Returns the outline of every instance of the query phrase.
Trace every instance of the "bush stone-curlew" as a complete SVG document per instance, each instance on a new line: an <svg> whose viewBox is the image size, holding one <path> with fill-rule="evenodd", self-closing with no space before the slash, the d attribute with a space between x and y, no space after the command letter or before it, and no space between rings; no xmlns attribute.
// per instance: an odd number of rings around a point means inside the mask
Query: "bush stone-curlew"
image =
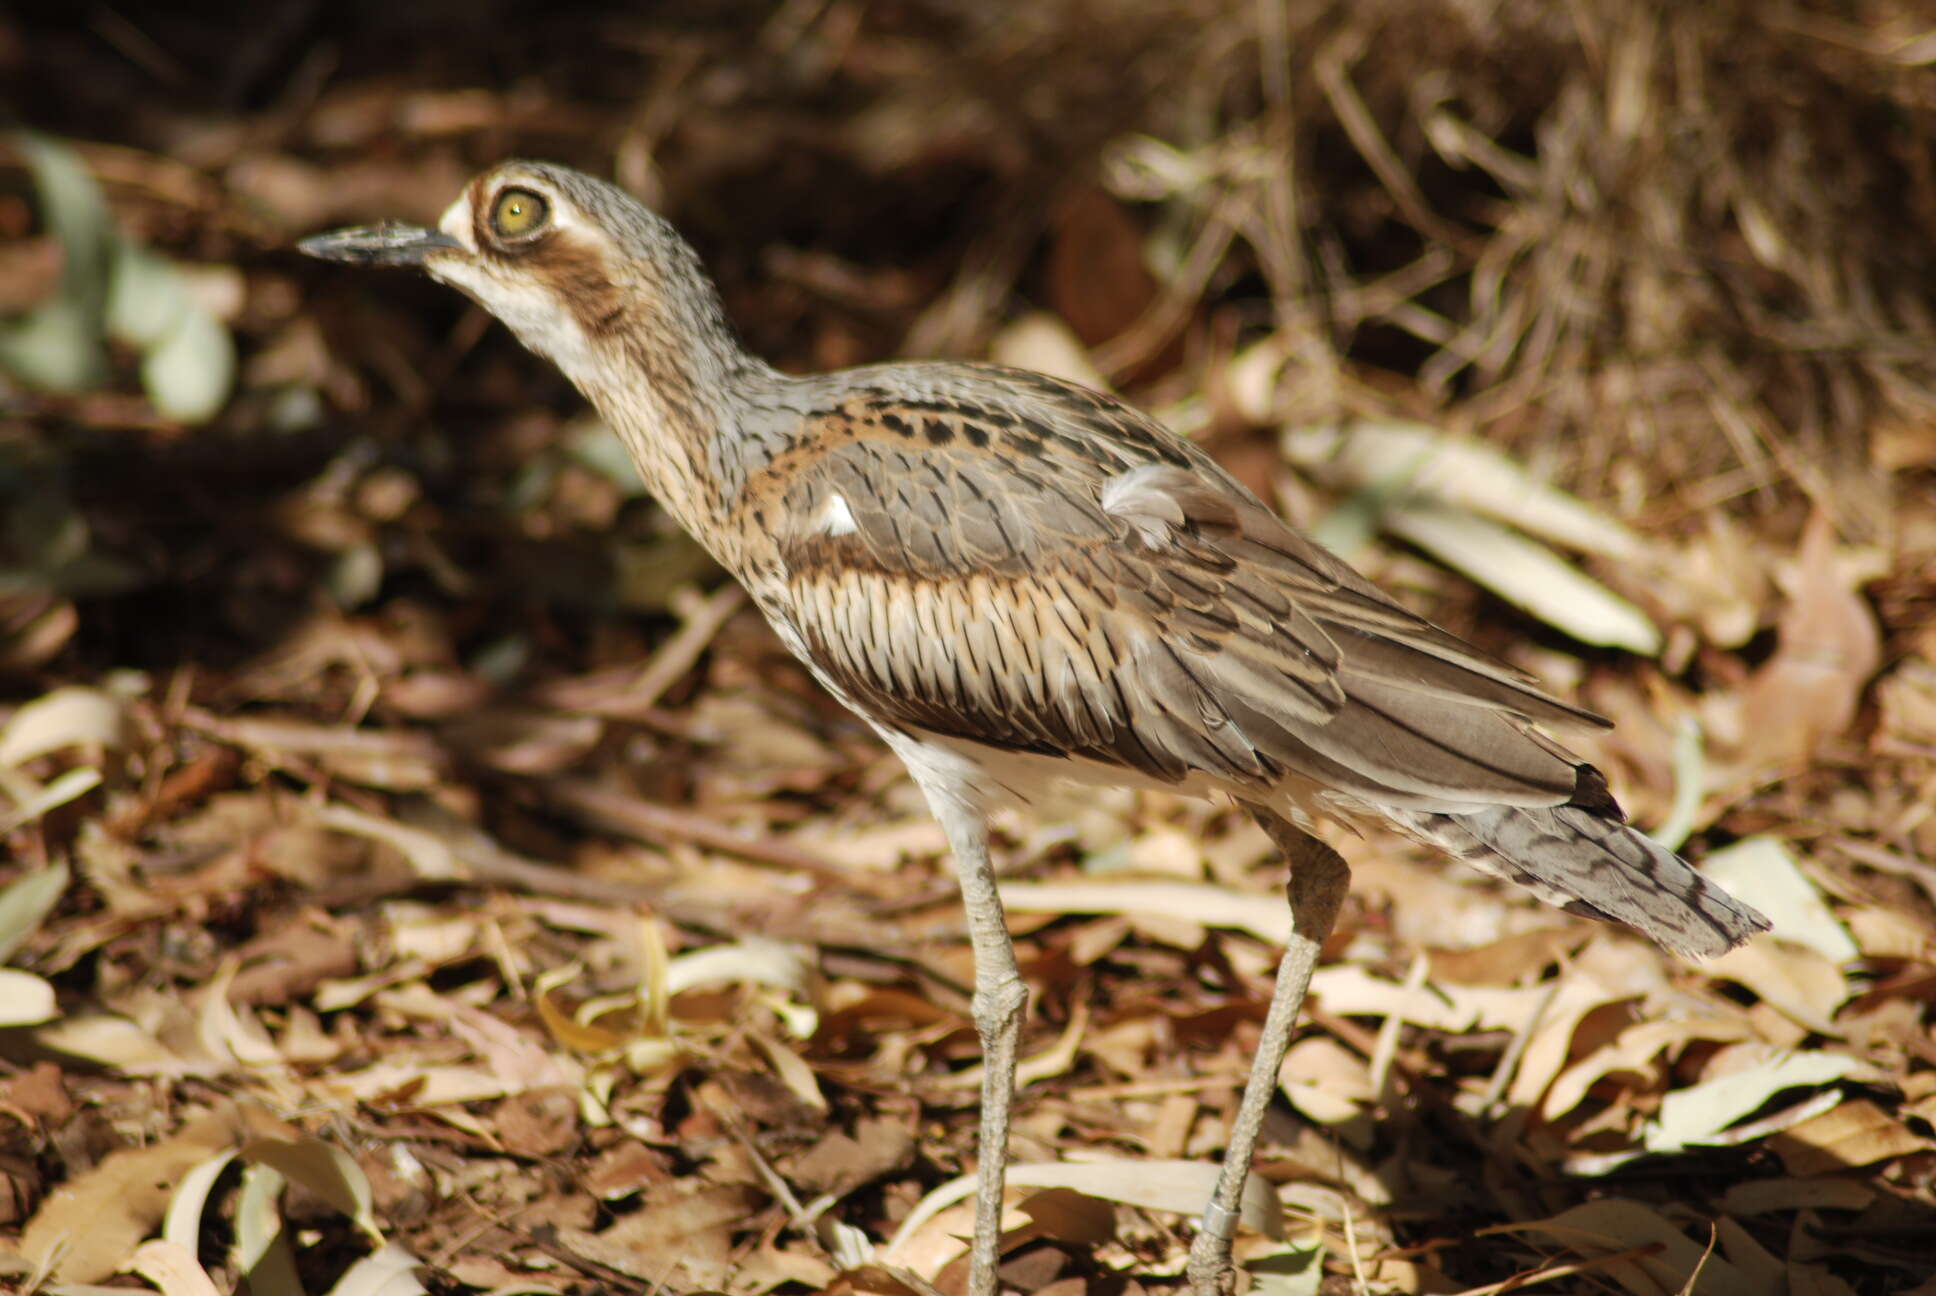
<svg viewBox="0 0 1936 1296"><path fill-rule="evenodd" d="M1605 725L1409 612L1276 516L1201 451L1117 399L1035 373L972 363L894 363L793 378L743 351L694 252L665 221L613 186L556 165L510 161L475 178L433 230L387 224L306 239L302 250L331 260L416 267L471 296L567 374L624 440L650 490L745 586L789 648L902 758L947 834L963 891L975 959L974 1019L987 1057L970 1296L992 1294L1016 1052L1025 1000L989 857L985 816L992 802L1061 779L1230 795L1252 813L1290 861L1294 930L1216 1190L1191 1253L1190 1280L1204 1294L1225 1284L1239 1193L1308 978L1349 883L1343 859L1306 830L1318 819L1390 826L1577 913L1627 924L1682 955L1715 956L1767 924L1625 822L1602 776L1542 731Z"/></svg>

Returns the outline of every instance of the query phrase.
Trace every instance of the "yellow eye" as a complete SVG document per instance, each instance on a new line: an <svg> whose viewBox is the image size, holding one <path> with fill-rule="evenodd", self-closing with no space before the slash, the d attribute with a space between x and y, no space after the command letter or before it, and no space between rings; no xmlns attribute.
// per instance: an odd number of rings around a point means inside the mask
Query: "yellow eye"
<svg viewBox="0 0 1936 1296"><path fill-rule="evenodd" d="M529 235L543 228L549 218L549 208L545 199L530 190L519 188L508 188L498 196L492 208L490 220L493 231L503 238L515 238Z"/></svg>

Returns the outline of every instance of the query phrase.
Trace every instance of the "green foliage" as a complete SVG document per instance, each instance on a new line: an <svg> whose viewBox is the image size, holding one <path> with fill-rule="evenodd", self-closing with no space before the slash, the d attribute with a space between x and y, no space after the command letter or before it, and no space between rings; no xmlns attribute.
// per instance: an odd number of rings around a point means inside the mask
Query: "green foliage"
<svg viewBox="0 0 1936 1296"><path fill-rule="evenodd" d="M138 350L143 389L160 416L185 423L205 422L220 410L233 386L236 364L234 341L225 326L188 291L184 278L174 264L122 235L114 226L101 190L72 150L53 140L25 131L18 137L39 191L46 229L61 245L65 268L57 294L20 319L0 323L0 366L32 387L74 393L100 387L109 377L106 342L111 339Z"/></svg>

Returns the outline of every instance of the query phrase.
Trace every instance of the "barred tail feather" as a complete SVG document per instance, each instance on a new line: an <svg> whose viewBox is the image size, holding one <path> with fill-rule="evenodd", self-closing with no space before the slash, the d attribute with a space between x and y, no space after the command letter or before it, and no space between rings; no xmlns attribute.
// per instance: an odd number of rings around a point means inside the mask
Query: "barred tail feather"
<svg viewBox="0 0 1936 1296"><path fill-rule="evenodd" d="M1499 806L1461 815L1392 809L1387 813L1402 829L1487 872L1526 887L1543 900L1567 911L1629 926L1673 952L1698 959L1719 956L1770 926L1768 920L1698 874L1681 858L1619 820L1577 803L1539 808Z"/></svg>

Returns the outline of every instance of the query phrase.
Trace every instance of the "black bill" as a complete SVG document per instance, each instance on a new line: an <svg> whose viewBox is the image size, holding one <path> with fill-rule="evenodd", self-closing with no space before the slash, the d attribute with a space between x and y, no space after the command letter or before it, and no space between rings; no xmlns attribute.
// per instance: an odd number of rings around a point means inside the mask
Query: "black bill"
<svg viewBox="0 0 1936 1296"><path fill-rule="evenodd" d="M349 228L307 238L295 244L302 253L327 260L367 265L420 266L431 253L461 250L461 243L439 231L395 222L386 222L378 225Z"/></svg>

